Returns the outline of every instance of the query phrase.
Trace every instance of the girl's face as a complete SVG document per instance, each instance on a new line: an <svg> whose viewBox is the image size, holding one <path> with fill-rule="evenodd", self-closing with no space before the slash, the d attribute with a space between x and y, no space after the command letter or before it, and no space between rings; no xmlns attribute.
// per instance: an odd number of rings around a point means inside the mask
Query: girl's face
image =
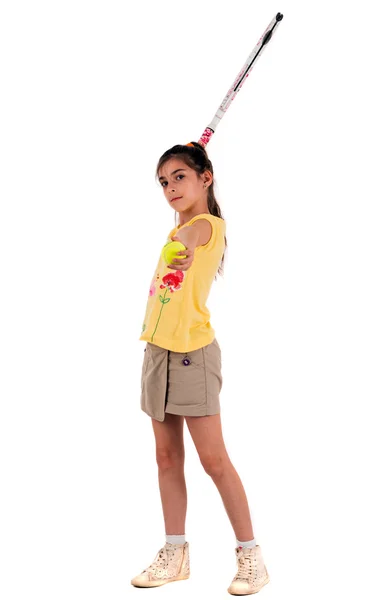
<svg viewBox="0 0 377 600"><path fill-rule="evenodd" d="M176 212L184 212L188 211L195 206L196 209L200 211L207 208L207 197L208 187L212 181L212 175L209 171L205 171L202 175L198 175L194 170L189 167L181 160L174 158L167 161L161 168L158 174L160 183L163 188L164 194L168 202ZM203 187L206 183L206 188Z"/></svg>

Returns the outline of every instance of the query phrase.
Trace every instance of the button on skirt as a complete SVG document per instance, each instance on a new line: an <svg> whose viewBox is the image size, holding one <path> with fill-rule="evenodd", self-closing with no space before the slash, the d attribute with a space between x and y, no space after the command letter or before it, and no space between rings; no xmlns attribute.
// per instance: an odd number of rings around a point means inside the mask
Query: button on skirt
<svg viewBox="0 0 377 600"><path fill-rule="evenodd" d="M220 406L219 397L222 386L221 363L221 350L216 338L212 343L194 351L183 353L168 350L147 342L144 352L141 381L141 408L147 415L161 422L165 420L165 413L187 416L201 416L212 415L220 413Z"/></svg>

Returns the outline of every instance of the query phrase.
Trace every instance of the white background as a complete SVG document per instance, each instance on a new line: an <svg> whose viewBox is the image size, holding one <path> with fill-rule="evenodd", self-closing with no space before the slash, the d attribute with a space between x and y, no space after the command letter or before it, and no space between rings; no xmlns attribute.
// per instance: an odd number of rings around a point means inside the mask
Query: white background
<svg viewBox="0 0 377 600"><path fill-rule="evenodd" d="M153 176L159 156L172 145L198 139L265 28L279 10L285 18L206 148L214 164L217 196L227 222L228 246L224 277L214 284L208 304L223 358L222 423L227 449L244 485L251 508L255 537L261 547L272 582L262 590L263 598L372 598L376 596L375 452L376 358L376 158L375 25L367 2L234 1L224 5L211 1L130 3L117 1L14 2L3 3L0 16L1 104L1 208L0 221L1 331L0 499L1 597L7 600L36 597L40 600L139 598L144 592L130 585L130 579L149 564L166 541L155 460L155 443L150 418L140 410L140 382L144 343L139 341L151 276L175 217ZM191 579L151 591L160 598L230 597L226 590L236 572L235 537L217 489L203 469L185 425L188 506L186 533L191 552Z"/></svg>

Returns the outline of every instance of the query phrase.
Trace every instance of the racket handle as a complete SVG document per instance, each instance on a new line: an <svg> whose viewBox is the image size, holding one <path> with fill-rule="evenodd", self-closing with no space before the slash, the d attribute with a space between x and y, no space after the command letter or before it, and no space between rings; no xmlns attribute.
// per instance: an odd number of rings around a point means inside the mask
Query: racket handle
<svg viewBox="0 0 377 600"><path fill-rule="evenodd" d="M214 129L207 127L204 131L199 141L198 142L204 149L206 145L207 145L211 138L214 133ZM216 118L216 116L211 123L212 124L213 124ZM219 123L220 119L218 119Z"/></svg>

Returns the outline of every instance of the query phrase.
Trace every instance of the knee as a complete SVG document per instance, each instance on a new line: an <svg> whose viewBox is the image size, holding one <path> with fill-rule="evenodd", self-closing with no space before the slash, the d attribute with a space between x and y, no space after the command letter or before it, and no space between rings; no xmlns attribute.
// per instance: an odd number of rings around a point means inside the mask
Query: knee
<svg viewBox="0 0 377 600"><path fill-rule="evenodd" d="M206 456L200 456L201 463L206 473L212 477L217 477L222 475L226 467L227 461L227 457L218 455L217 456L210 455Z"/></svg>
<svg viewBox="0 0 377 600"><path fill-rule="evenodd" d="M184 463L184 450L180 450L167 448L161 448L156 451L156 461L159 469L170 469L176 467L183 467Z"/></svg>

